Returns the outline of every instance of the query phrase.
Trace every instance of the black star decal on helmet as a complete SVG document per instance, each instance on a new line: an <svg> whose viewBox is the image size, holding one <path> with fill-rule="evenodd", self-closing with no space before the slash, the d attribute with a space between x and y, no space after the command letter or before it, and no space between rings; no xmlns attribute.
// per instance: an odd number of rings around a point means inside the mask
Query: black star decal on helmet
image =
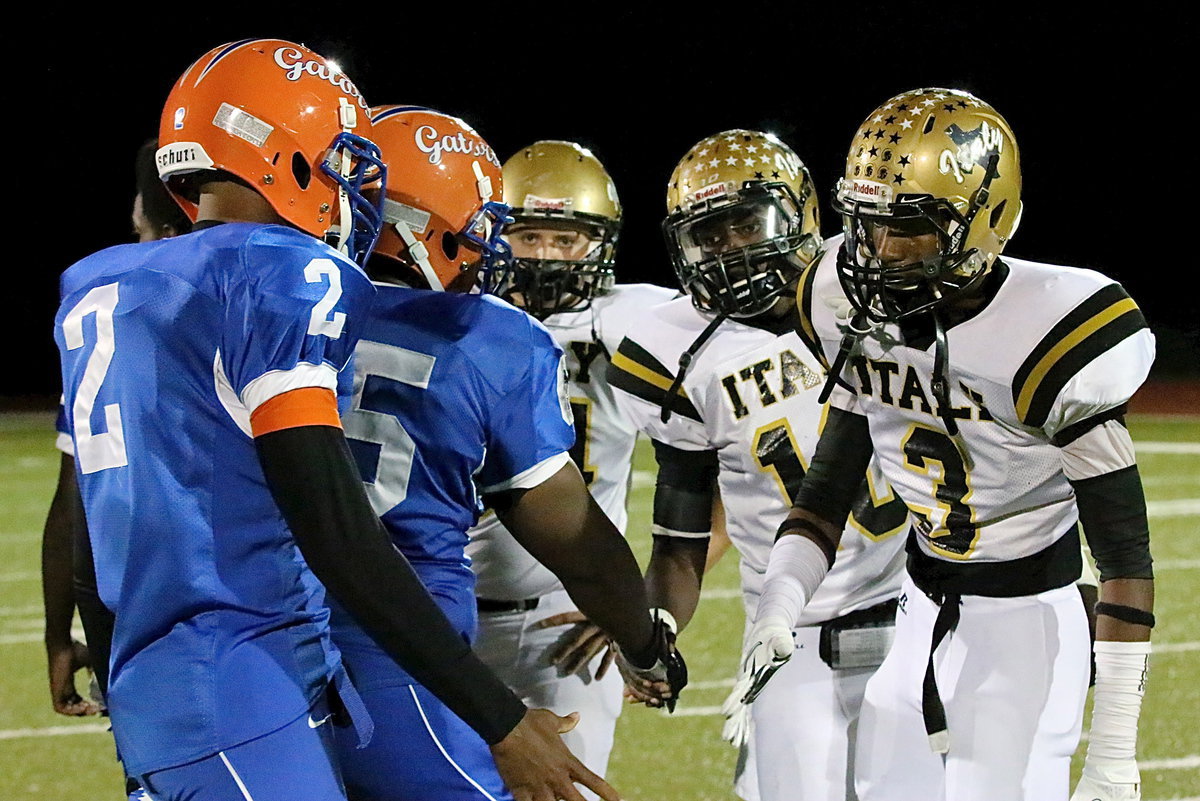
<svg viewBox="0 0 1200 801"><path fill-rule="evenodd" d="M877 155L878 151L877 147L872 146L868 151L869 155L873 157Z"/></svg>
<svg viewBox="0 0 1200 801"><path fill-rule="evenodd" d="M780 176L780 173L777 171L772 171L772 178L776 178L777 180Z"/></svg>
<svg viewBox="0 0 1200 801"><path fill-rule="evenodd" d="M897 108L898 111L906 111L910 108L909 107L907 103L901 103Z"/></svg>
<svg viewBox="0 0 1200 801"><path fill-rule="evenodd" d="M902 184L904 180L904 177L902 173L897 173L893 175L893 179L894 183L898 184Z"/></svg>
<svg viewBox="0 0 1200 801"><path fill-rule="evenodd" d="M967 108L967 103L962 100L958 100L957 105L961 108Z"/></svg>
<svg viewBox="0 0 1200 801"><path fill-rule="evenodd" d="M755 172L754 174L756 179L760 180L764 178L764 176L762 172Z"/></svg>
<svg viewBox="0 0 1200 801"><path fill-rule="evenodd" d="M864 132L862 136L865 140L870 138L873 132L870 128Z"/></svg>
<svg viewBox="0 0 1200 801"><path fill-rule="evenodd" d="M896 118L895 115L890 115L884 120L885 124L890 125L894 124Z"/></svg>
<svg viewBox="0 0 1200 801"><path fill-rule="evenodd" d="M899 164L903 166L909 166L910 162L909 156L905 155L900 158Z"/></svg>
<svg viewBox="0 0 1200 801"><path fill-rule="evenodd" d="M944 104L943 108L948 112L953 112L956 110L954 105L952 104Z"/></svg>
<svg viewBox="0 0 1200 801"><path fill-rule="evenodd" d="M881 127L875 134L875 138L877 139L881 139L885 134L885 133Z"/></svg>

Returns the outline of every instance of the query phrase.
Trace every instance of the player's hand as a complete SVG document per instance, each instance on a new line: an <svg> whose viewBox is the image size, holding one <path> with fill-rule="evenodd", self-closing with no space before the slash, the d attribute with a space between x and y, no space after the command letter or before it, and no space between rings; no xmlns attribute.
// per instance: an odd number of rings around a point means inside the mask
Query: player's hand
<svg viewBox="0 0 1200 801"><path fill-rule="evenodd" d="M735 683L734 689L727 697L723 703L722 710L725 720L722 729L722 739L728 742L734 747L740 749L747 744L751 723L751 704L742 703L747 687Z"/></svg>
<svg viewBox="0 0 1200 801"><path fill-rule="evenodd" d="M1141 801L1140 776L1136 763L1131 760L1118 763L1097 764L1094 760L1085 760L1081 777L1069 801Z"/></svg>
<svg viewBox="0 0 1200 801"><path fill-rule="evenodd" d="M604 652L595 674L596 681L602 679L612 664L616 655L615 646L608 634L594 624L581 612L575 610L550 616L533 624L532 628L541 629L567 625L572 626L547 653L549 662L557 668L561 676L571 675L586 668L597 655Z"/></svg>
<svg viewBox="0 0 1200 801"><path fill-rule="evenodd" d="M584 766L567 748L560 735L572 730L580 719L577 712L562 718L548 709L531 709L505 738L491 747L498 770L516 801L585 801L574 783L585 786L606 801L620 801L617 792L601 778Z"/></svg>
<svg viewBox="0 0 1200 801"><path fill-rule="evenodd" d="M653 665L643 668L632 664L618 648L617 665L626 685L626 697L652 707L666 706L669 712L673 712L680 693L688 681L686 664L675 645L675 632L665 619L654 617L655 642L654 651L656 658Z"/></svg>
<svg viewBox="0 0 1200 801"><path fill-rule="evenodd" d="M753 676L746 671L749 653L749 642L739 661L738 673L731 691L722 704L721 711L725 719L722 731L722 739L739 749L746 744L749 735L750 721L750 704L743 702L753 682Z"/></svg>
<svg viewBox="0 0 1200 801"><path fill-rule="evenodd" d="M747 640L747 645L741 668L741 674L747 687L741 698L741 703L747 705L751 704L777 670L791 658L795 648L794 638L790 627L782 618L768 617L755 623Z"/></svg>
<svg viewBox="0 0 1200 801"><path fill-rule="evenodd" d="M90 669L91 664L87 646L83 643L73 639L68 642L59 644L47 644L49 681L53 707L58 714L69 716L87 716L100 714L100 708L98 704L79 695L75 686L75 672L84 669Z"/></svg>

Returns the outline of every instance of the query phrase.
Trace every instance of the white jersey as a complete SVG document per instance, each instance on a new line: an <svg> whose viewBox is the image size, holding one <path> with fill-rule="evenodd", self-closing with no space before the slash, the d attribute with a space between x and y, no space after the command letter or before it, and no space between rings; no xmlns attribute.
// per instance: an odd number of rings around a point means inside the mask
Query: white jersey
<svg viewBox="0 0 1200 801"><path fill-rule="evenodd" d="M628 327L645 314L646 310L678 295L677 291L649 284L618 284L606 293L595 298L588 309L552 315L542 322L564 351L568 377L567 390L574 416L576 443L570 454L581 472L594 499L622 533L627 523L626 500L630 481L632 456L638 429L619 412L605 377L610 355L615 352ZM489 512L471 531L467 552L477 576L476 595L493 600L520 600L540 597L562 587L558 579L518 544L495 516Z"/></svg>
<svg viewBox="0 0 1200 801"><path fill-rule="evenodd" d="M661 421L661 404L676 375L680 354L688 349L712 320L695 309L688 298L680 298L653 309L631 330L614 357L610 379L626 412L650 438L684 450L716 450L719 464L718 487L725 509L728 535L741 556L741 579L746 609L754 612L777 529L788 513L824 422L824 409L817 401L825 373L795 332L781 336L726 319L692 359L666 424ZM849 523L832 569L805 609L797 625L816 624L897 596L901 578L906 510L892 498L882 481L864 481L863 493Z"/></svg>
<svg viewBox="0 0 1200 801"><path fill-rule="evenodd" d="M1154 356L1154 340L1138 308L1118 284L1096 272L1005 258L997 276L1002 279L992 300L975 315L947 330L949 401L960 433L952 438L938 412L931 385L936 347L907 346L897 325L881 325L861 339L841 375L856 394L838 388L832 402L867 417L875 454L888 481L909 508L921 550L928 555L945 561L1002 562L1036 554L1054 543L1078 522L1074 493L1066 478L1056 437L1074 424L1123 405L1144 380ZM817 339L828 361L835 359L849 307L836 276L836 245L802 281L800 292L801 331Z"/></svg>

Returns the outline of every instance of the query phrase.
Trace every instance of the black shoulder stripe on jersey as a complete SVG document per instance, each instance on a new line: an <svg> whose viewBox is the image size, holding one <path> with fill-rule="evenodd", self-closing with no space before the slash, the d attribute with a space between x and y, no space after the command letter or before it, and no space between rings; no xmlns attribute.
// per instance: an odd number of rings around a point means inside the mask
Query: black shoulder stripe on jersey
<svg viewBox="0 0 1200 801"><path fill-rule="evenodd" d="M1111 284L1097 291L1069 313L1046 334L1025 360L1015 375L1012 390L1017 417L1027 425L1038 427L1044 424L1055 399L1068 381L1090 362L1128 337L1147 326L1141 311L1119 284Z"/></svg>
<svg viewBox="0 0 1200 801"><path fill-rule="evenodd" d="M823 352L820 340L816 332L812 319L813 286L819 260L810 264L802 274L797 286L797 293L796 304L799 320L797 327L797 333L799 337L818 360L827 373L829 369L829 364Z"/></svg>
<svg viewBox="0 0 1200 801"><path fill-rule="evenodd" d="M606 376L611 385L651 403L661 406L674 381L674 374L639 345L626 337L620 344L607 369ZM701 417L680 386L672 397L670 407L672 412L701 423Z"/></svg>

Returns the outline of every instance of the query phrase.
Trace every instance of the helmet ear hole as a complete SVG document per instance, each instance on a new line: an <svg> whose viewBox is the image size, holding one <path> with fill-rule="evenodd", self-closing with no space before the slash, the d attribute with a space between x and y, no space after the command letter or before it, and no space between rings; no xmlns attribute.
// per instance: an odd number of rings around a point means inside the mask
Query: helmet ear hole
<svg viewBox="0 0 1200 801"><path fill-rule="evenodd" d="M998 204L991 212L989 220L989 227L994 228L996 227L1002 216L1006 207L1007 199L1005 199Z"/></svg>
<svg viewBox="0 0 1200 801"><path fill-rule="evenodd" d="M291 166L293 175L297 184L301 190L307 189L311 180L311 169L303 154L297 151L293 153Z"/></svg>
<svg viewBox="0 0 1200 801"><path fill-rule="evenodd" d="M441 246L443 253L447 259L452 261L457 258L459 247L457 239L453 233L447 231L442 234Z"/></svg>

